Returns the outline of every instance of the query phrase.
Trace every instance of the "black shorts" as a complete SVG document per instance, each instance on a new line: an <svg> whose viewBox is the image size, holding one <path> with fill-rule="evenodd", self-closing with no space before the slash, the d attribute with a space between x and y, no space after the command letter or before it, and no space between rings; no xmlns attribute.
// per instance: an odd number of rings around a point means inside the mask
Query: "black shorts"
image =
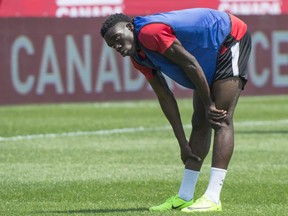
<svg viewBox="0 0 288 216"><path fill-rule="evenodd" d="M223 79L231 77L240 77L243 82L243 88L247 81L247 75L248 77L247 68L248 60L250 55L251 49L251 37L249 32L246 32L244 36L238 41L231 35L228 36L223 44L222 49L220 51L217 61L216 72L214 77L214 81ZM224 52L222 55L221 51L224 47Z"/></svg>

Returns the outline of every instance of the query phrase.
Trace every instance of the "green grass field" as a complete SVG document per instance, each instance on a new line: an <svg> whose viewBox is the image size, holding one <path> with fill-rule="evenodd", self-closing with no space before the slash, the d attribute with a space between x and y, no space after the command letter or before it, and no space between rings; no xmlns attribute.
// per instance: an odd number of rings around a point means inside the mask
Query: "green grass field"
<svg viewBox="0 0 288 216"><path fill-rule="evenodd" d="M183 172L183 166L180 161L178 145L167 122L156 100L133 102L71 104L0 107L0 215L87 215L186 215L180 212L150 213L147 209L152 205L159 204L171 195L175 195L178 191ZM288 215L288 96L279 96L275 97L241 97L235 116L235 151L226 178L221 197L223 208L222 213L208 214L202 213L193 215L268 215ZM211 152L205 161L196 190L196 198L202 195L208 184ZM179 105L186 131L188 136L191 129L190 123L191 115L191 100L181 99Z"/></svg>

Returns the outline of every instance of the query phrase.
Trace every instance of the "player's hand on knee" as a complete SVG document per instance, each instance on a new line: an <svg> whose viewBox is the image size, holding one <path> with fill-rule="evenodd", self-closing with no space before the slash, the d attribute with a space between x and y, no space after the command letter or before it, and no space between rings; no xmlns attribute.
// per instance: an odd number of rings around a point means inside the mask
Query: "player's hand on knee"
<svg viewBox="0 0 288 216"><path fill-rule="evenodd" d="M208 121L210 124L212 128L216 129L221 127L221 123L225 118L227 115L227 111L225 110L220 110L216 108L214 103L213 103L208 107L207 112L207 117Z"/></svg>

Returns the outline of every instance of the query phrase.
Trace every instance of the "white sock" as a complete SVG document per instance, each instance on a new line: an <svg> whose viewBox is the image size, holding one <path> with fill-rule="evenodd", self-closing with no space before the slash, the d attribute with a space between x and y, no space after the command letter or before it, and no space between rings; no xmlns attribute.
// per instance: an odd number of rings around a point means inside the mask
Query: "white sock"
<svg viewBox="0 0 288 216"><path fill-rule="evenodd" d="M208 187L204 195L210 200L215 203L218 204L220 200L220 195L224 181L226 174L227 170L216 168L212 167L210 173L210 178L209 182Z"/></svg>
<svg viewBox="0 0 288 216"><path fill-rule="evenodd" d="M178 195L180 198L185 200L188 201L192 200L194 196L195 187L198 180L199 174L201 172L192 170L186 169L184 171L182 182L179 190Z"/></svg>

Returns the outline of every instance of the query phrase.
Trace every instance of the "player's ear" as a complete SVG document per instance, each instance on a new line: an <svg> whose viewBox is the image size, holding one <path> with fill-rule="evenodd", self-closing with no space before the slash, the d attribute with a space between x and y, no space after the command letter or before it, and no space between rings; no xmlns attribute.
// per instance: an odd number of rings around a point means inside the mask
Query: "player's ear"
<svg viewBox="0 0 288 216"><path fill-rule="evenodd" d="M129 21L126 25L126 26L129 30L133 32L134 28L134 25L130 22Z"/></svg>

